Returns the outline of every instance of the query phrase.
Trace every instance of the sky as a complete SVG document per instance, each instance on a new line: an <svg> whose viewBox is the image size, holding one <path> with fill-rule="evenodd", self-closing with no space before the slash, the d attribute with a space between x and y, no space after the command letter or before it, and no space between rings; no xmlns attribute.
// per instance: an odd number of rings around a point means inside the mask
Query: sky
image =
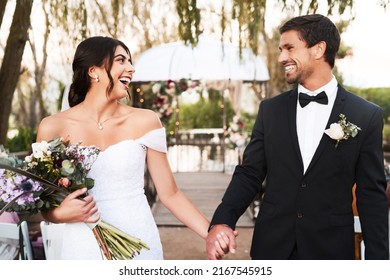
<svg viewBox="0 0 390 280"><path fill-rule="evenodd" d="M390 87L390 49L390 38L388 29L390 26L390 5L386 10L378 4L379 0L354 0L354 6L353 13L356 17L351 23L346 32L342 34L342 43L353 48L353 56L337 61L336 65L344 80L345 85L364 88L373 87ZM279 25L283 16L278 2L273 0L267 0L267 9L265 21L267 31L271 30ZM223 0L198 0L198 6L201 8L210 4L219 10ZM327 0L319 0L319 8L318 13L326 14ZM329 17L334 21L338 20L341 16L336 15ZM350 18L349 12L345 12L344 18Z"/></svg>
<svg viewBox="0 0 390 280"><path fill-rule="evenodd" d="M342 37L342 41L353 48L353 56L338 61L336 64L344 79L344 84L352 86L365 88L370 87L390 87L390 38L388 30L390 26L390 6L385 12L384 8L377 4L377 0L356 0L355 19Z"/></svg>
<svg viewBox="0 0 390 280"><path fill-rule="evenodd" d="M345 33L342 34L342 42L353 48L353 56L336 62L338 69L342 74L344 79L344 84L351 86L364 88L369 87L390 87L390 68L388 64L390 63L390 38L388 30L390 26L390 5L386 10L378 4L378 0L355 0L355 10L354 8L355 19L351 24ZM280 22L281 18L280 6L277 6L273 0L268 0L267 4L266 25L270 28L277 26ZM1 32L0 40L4 43L9 32ZM326 4L326 0L320 0L320 8L319 12L325 12L321 8L321 1ZM203 2L210 4L207 0L198 0L201 6ZM219 1L213 0L211 3L216 6Z"/></svg>

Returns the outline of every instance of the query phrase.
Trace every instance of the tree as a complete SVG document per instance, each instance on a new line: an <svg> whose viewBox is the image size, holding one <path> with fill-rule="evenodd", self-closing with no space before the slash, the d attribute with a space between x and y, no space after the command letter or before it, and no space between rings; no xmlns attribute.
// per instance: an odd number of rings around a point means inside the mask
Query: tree
<svg viewBox="0 0 390 280"><path fill-rule="evenodd" d="M7 2L8 1L1 1L0 4L0 26L1 26L3 18L4 15Z"/></svg>
<svg viewBox="0 0 390 280"><path fill-rule="evenodd" d="M137 46L131 48L134 59L141 52L158 44L169 42L179 37L186 42L196 46L199 36L205 29L206 23L202 20L203 8L198 6L206 5L206 1L184 0L150 0L136 1L115 0L107 1L102 0L82 1L58 0L44 1L34 1L47 4L47 14L50 24L50 30L58 36L58 41L47 41L48 45L55 45L59 55L65 52L64 64L68 64L74 51L76 43L88 36L103 35L117 37L125 42L136 42ZM257 53L261 53L266 55L271 76L276 76L274 70L279 72L275 66L270 64L273 60L271 50L276 50L272 44L276 42L276 37L265 32L265 13L271 1L260 0L209 1L213 4L222 2L220 9L212 12L219 18L221 39L225 39L233 33L238 28L240 47L250 47ZM8 121L10 116L12 100L21 71L21 62L30 24L30 16L33 0L16 0L16 6L8 39L6 45L0 71L0 99L2 103L0 109L0 144L4 143L8 128ZM352 8L354 0L321 1L317 0L297 0L293 1L279 0L277 2L286 13L294 9L301 13L316 12L319 7L320 3L326 5L329 14L335 13L342 14ZM44 92L46 72L44 59L35 65L35 73L30 74L35 83L32 87L38 87L39 90L30 91L39 104L37 112L37 118L43 117L40 112L45 115L44 97L40 94ZM1 0L0 5L0 27L3 20L7 1ZM381 0L380 4L385 8L390 0ZM30 40L30 47L34 53L34 41ZM177 16L171 14L176 9ZM41 52L46 52L44 46Z"/></svg>
<svg viewBox="0 0 390 280"><path fill-rule="evenodd" d="M4 144L6 139L8 128L8 121L11 110L12 101L17 83L20 75L21 63L26 42L28 38L28 30L30 26L30 16L33 0L17 0L14 14L8 38L0 71L0 99L2 103L0 114L0 144Z"/></svg>
<svg viewBox="0 0 390 280"><path fill-rule="evenodd" d="M250 47L255 54L262 53L266 58L268 68L271 79L268 83L266 94L261 95L257 94L261 98L267 98L273 96L287 88L287 84L284 80L284 71L277 62L278 52L279 33L276 29L270 35L266 31L265 13L271 1L261 0L233 0L229 1L224 1L219 11L217 12L220 19L220 34L222 42L226 36L227 26L237 23L238 40L240 48L246 47ZM300 14L316 13L318 11L320 4L326 5L327 14L330 15L336 13L341 15L353 9L354 0L348 0L321 1L309 0L298 0L294 1L278 0L279 7L285 12L286 18L291 16L296 10ZM200 8L186 9L186 13L178 13L181 23L188 32L180 32L179 34L182 40L193 45L198 41L199 32L195 32L202 23L201 18L195 21L194 18L200 17ZM183 1L189 7L194 1L192 0L176 0L177 9L184 6ZM256 86L254 85L255 92L259 93ZM382 2L389 2L389 0L382 0ZM281 21L285 20L282 17ZM353 17L351 11L351 18Z"/></svg>
<svg viewBox="0 0 390 280"><path fill-rule="evenodd" d="M77 43L88 36L105 35L120 38L131 34L131 40L147 43L140 45L140 52L157 44L170 41L173 37L177 38L177 31L173 28L176 24L165 19L163 14L174 8L174 3L168 0L152 1L154 0L136 1L113 0L109 1L76 1L42 0L35 3L42 5L45 21L39 28L44 27L43 38L35 40L33 35L29 35L30 17L33 1L16 0L16 6L1 67L0 78L1 85L0 94L2 105L0 109L0 144L4 144L9 126L9 121L12 110L12 102L15 91L26 102L18 102L13 110L19 114L27 114L27 116L17 116L15 120L23 122L18 125L28 126L34 130L40 119L49 113L45 102L44 93L48 74L46 70L47 56L47 48L49 44L59 46L56 50L60 53L66 53L63 64L68 64ZM26 68L21 69L23 52L27 41L30 48L33 61L33 70ZM58 42L50 42L49 37L50 31L56 31L56 34L61 34ZM2 0L0 4L0 16L1 24L7 2ZM157 22L153 16L155 7L162 12L161 21ZM21 72L25 73L26 78L20 81L28 85L17 86ZM43 41L42 49L38 49L36 41ZM42 59L38 60L38 53L43 55ZM129 11L133 13L133 17L129 16Z"/></svg>

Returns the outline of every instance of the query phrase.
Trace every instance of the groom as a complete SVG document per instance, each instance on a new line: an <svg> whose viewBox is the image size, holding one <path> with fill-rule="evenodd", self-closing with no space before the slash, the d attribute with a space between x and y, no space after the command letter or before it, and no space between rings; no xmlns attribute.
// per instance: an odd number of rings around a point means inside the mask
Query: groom
<svg viewBox="0 0 390 280"><path fill-rule="evenodd" d="M252 138L245 151L242 165L238 165L224 196L213 217L206 243L209 259L222 258L229 248L218 249L218 244L229 243L230 251L235 249L235 224L255 197L262 189L262 183L266 179L265 192L260 211L254 229L251 252L251 259L354 259L354 219L352 209L352 187L356 183L357 204L363 233L366 259L389 259L388 220L388 210L385 192L386 185L382 147L382 134L383 122L382 111L379 107L356 96L339 85L332 73L340 41L338 30L328 18L318 14L295 17L288 21L280 28L279 61L284 68L287 81L297 87L274 98L261 102L257 119L252 132Z"/></svg>

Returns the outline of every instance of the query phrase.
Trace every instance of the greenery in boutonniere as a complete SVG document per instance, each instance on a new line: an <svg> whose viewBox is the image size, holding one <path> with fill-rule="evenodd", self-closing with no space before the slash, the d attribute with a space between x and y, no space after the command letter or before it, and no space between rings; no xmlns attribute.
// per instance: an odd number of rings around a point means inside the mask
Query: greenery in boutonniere
<svg viewBox="0 0 390 280"><path fill-rule="evenodd" d="M335 148L336 146L336 149L340 141L349 139L350 137L354 138L358 133L361 129L361 128L354 124L347 121L346 117L344 114L340 114L340 120L336 123L331 124L329 129L326 129L325 132L329 137L337 141L336 142Z"/></svg>

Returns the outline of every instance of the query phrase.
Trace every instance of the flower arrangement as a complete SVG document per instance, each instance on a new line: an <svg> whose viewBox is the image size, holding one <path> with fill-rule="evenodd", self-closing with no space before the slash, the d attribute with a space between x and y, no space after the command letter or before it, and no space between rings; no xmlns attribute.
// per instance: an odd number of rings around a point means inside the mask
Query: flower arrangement
<svg viewBox="0 0 390 280"><path fill-rule="evenodd" d="M200 91L199 82L185 79L181 79L178 81L169 80L167 81L154 83L152 86L152 92L156 97L152 105L152 109L158 114L162 122L167 125L174 112L174 108L176 108L177 104L177 99L183 92L188 91L186 92Z"/></svg>
<svg viewBox="0 0 390 280"><path fill-rule="evenodd" d="M246 144L247 137L243 134L244 123L240 117L241 116L237 115L233 117L232 122L230 122L228 130L229 137L228 140L228 145L232 147L233 148L243 148Z"/></svg>
<svg viewBox="0 0 390 280"><path fill-rule="evenodd" d="M168 96L163 94L157 93L155 101L153 103L152 108L158 115L163 124L167 124L173 112L173 107L172 109L171 103Z"/></svg>
<svg viewBox="0 0 390 280"><path fill-rule="evenodd" d="M22 161L11 155L0 145L0 214L5 211L18 213L21 217L21 221L26 220L30 215L59 206L68 194L77 189L84 188L91 189L94 185L94 180L88 177L88 173L101 150L93 146L85 147L78 144L73 145L58 137L48 141L43 141L32 145L33 152ZM104 221L100 220L92 229L102 253L106 259L131 259L144 248L149 249L147 245L139 239L127 234Z"/></svg>
<svg viewBox="0 0 390 280"><path fill-rule="evenodd" d="M172 97L175 95L176 91L176 87L174 83L173 82L171 83L167 83L167 85L164 85L160 83L155 83L152 87L152 91L156 96L156 97L152 105L152 109L158 114L161 121L166 125L171 117L173 112L172 103Z"/></svg>
<svg viewBox="0 0 390 280"><path fill-rule="evenodd" d="M337 148L340 141L349 139L350 137L355 138L358 133L361 129L361 128L352 123L348 122L344 114L340 114L340 120L336 123L331 124L329 129L326 129L325 132L330 138L336 140L336 144L335 147Z"/></svg>

